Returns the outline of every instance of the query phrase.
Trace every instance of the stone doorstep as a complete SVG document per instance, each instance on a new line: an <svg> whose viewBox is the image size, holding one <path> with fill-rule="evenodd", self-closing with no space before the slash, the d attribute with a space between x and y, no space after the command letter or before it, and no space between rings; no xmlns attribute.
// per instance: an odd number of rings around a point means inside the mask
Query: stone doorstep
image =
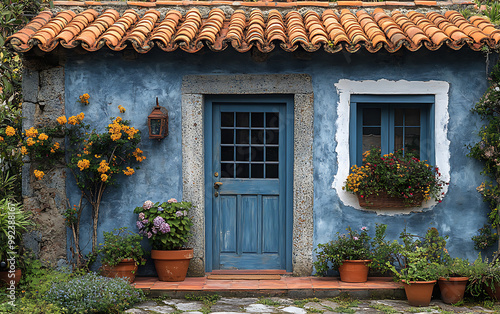
<svg viewBox="0 0 500 314"><path fill-rule="evenodd" d="M366 283L346 283L341 281L336 277L282 277L278 280L212 280L206 277L188 277L184 282L161 282L155 277L137 277L133 285L154 297L161 296L168 296L174 298L182 298L186 295L195 295L216 294L226 297L251 297L274 296L286 296L292 298L308 298L312 297L325 298L347 295L356 299L406 299L403 284L394 282L389 277L371 277Z"/></svg>

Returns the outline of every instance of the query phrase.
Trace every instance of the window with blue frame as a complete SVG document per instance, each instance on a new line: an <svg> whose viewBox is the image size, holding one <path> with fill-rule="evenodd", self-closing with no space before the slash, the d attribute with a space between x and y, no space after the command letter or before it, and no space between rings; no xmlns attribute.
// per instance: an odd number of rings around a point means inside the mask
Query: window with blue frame
<svg viewBox="0 0 500 314"><path fill-rule="evenodd" d="M430 164L434 164L434 105L435 99L434 95L351 95L350 104L350 164L362 165L362 154L374 147L381 149L382 154L386 154L403 148L405 153L410 153L422 160L428 160Z"/></svg>

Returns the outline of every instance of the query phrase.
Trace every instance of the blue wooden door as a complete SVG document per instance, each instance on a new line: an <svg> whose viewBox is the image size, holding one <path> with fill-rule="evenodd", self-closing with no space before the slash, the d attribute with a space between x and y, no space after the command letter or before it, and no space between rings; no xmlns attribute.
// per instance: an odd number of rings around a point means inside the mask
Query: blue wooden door
<svg viewBox="0 0 500 314"><path fill-rule="evenodd" d="M212 102L212 113L211 182L207 189L211 189L212 219L212 269L287 269L287 222L286 199L287 157L287 107L285 102L254 103L240 102Z"/></svg>

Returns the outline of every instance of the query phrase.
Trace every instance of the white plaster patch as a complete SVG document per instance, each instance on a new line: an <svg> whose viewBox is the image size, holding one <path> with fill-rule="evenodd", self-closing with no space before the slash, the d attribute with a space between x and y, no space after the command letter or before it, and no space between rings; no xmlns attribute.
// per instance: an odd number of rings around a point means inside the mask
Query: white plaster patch
<svg viewBox="0 0 500 314"><path fill-rule="evenodd" d="M352 94L395 95L401 94L406 95L410 94L415 95L435 95L434 113L435 117L434 129L435 139L435 156L436 166L439 167L442 179L446 182L450 182L450 142L447 137L447 132L449 119L448 106L448 99L449 83L442 81L391 81L383 79L376 81L369 80L365 81L355 81L343 79L335 84L339 96L336 126L337 155L338 169L333 181L332 186L337 192L341 201L346 205L361 209L355 195L341 189L349 173L350 167L349 144L350 99ZM423 203L422 207L398 210L386 210L382 209L378 210L369 210L381 215L407 214L429 208L435 205L435 201L431 200ZM446 185L442 191L446 194L448 188Z"/></svg>

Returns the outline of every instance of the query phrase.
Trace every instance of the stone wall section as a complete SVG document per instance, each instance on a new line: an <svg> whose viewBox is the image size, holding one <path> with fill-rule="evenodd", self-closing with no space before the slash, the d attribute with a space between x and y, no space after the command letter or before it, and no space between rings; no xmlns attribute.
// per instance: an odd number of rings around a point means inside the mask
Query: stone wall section
<svg viewBox="0 0 500 314"><path fill-rule="evenodd" d="M66 228L63 213L67 205L66 192L66 172L64 166L57 166L45 172L43 179L37 180L33 173L37 165L32 163L26 158L23 170L22 192L24 208L33 212L37 226L35 230L24 236L25 247L32 250L38 259L51 266L65 264L67 248L66 241ZM57 117L65 114L65 89L64 60L57 55L49 57L38 57L34 55L26 54L23 63L25 68L23 75L23 131L33 126L37 128L49 125L54 125ZM64 148L64 138L57 139Z"/></svg>

